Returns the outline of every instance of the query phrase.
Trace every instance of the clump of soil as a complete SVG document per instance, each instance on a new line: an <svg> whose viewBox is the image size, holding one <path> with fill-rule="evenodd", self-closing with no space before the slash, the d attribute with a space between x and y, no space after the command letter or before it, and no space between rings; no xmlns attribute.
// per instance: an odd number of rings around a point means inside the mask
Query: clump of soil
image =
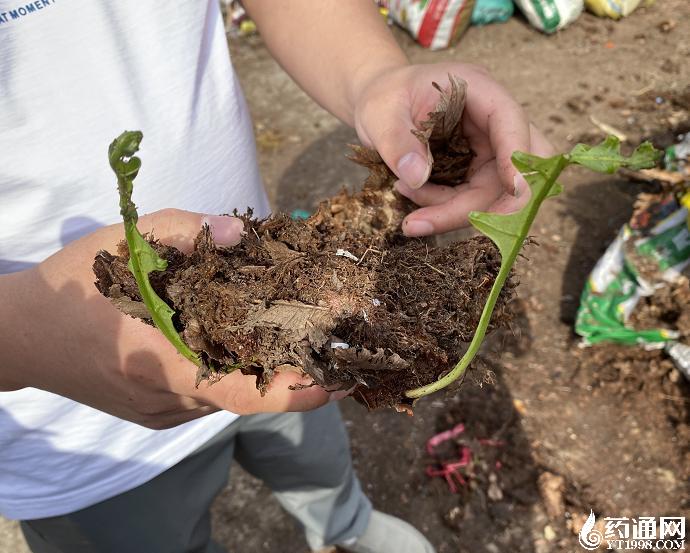
<svg viewBox="0 0 690 553"><path fill-rule="evenodd" d="M685 343L690 343L690 294L690 286L687 277L683 276L677 282L669 283L655 291L653 296L641 298L631 317L630 323L632 327L640 330L652 328L662 328L679 331L680 335L679 340Z"/></svg>
<svg viewBox="0 0 690 553"><path fill-rule="evenodd" d="M654 416L658 419L666 419L674 428L681 453L690 461L690 425L690 403L687 398L690 394L690 384L676 368L672 359L663 350L645 350L641 348L614 344L599 344L576 352L580 372L593 388L602 390L609 396L627 399L640 404L639 395L645 396L645 401L656 404ZM685 464L678 479L687 479L690 475L689 465Z"/></svg>
<svg viewBox="0 0 690 553"><path fill-rule="evenodd" d="M204 362L198 378L216 381L232 367L257 377L257 387L265 394L276 371L289 370L303 371L313 378L314 383L331 390L353 388L353 396L370 408L406 404L405 391L434 381L453 366L471 338L500 265L500 254L488 239L480 237L438 248L426 240L404 238L399 229L402 219L414 206L391 189L395 178L376 152L357 146L352 160L367 166L371 171L362 191L351 195L344 192L322 203L317 212L305 221L296 221L281 213L261 221L244 214L245 234L240 245L230 249L215 246L209 228L202 229L189 256L149 238L158 252L170 264L165 272L152 275L153 288L177 313L176 325L188 346L200 354ZM427 145L434 160L431 180L440 183L462 183L474 155L462 133L460 124L466 84L451 77L451 88L442 92L439 105L415 134ZM125 312L145 319L146 313L132 275L128 272L126 246L115 255L100 251L94 263L98 289ZM506 324L510 317L507 307L514 286L510 282L501 293L490 328Z"/></svg>

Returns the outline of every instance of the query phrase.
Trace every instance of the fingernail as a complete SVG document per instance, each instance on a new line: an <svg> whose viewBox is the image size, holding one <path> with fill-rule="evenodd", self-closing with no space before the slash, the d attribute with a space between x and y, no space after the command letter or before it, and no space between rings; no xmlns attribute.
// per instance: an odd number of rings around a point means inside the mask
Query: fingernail
<svg viewBox="0 0 690 553"><path fill-rule="evenodd" d="M416 152L410 152L402 157L399 161L397 167L397 173L399 178L406 184L412 188L419 188L428 180L431 168L431 165L426 157Z"/></svg>
<svg viewBox="0 0 690 553"><path fill-rule="evenodd" d="M434 230L433 226L430 222L422 220L414 220L410 221L405 221L403 224L403 231L406 236L410 237L427 236L433 234Z"/></svg>
<svg viewBox="0 0 690 553"><path fill-rule="evenodd" d="M514 175L513 182L513 194L516 198L520 196L526 189L529 185L525 179L520 173Z"/></svg>
<svg viewBox="0 0 690 553"><path fill-rule="evenodd" d="M202 225L208 225L211 229L214 241L219 245L226 246L233 246L239 244L244 226L243 221L235 217L212 215L205 215L202 219Z"/></svg>

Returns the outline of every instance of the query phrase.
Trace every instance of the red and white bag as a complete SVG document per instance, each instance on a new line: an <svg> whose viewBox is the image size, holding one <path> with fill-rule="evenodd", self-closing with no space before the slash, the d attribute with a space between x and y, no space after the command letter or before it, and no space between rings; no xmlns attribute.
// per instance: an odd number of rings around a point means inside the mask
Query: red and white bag
<svg viewBox="0 0 690 553"><path fill-rule="evenodd" d="M455 43L469 25L474 6L475 0L387 0L379 3L388 10L389 17L413 36L420 45L434 50L443 49Z"/></svg>

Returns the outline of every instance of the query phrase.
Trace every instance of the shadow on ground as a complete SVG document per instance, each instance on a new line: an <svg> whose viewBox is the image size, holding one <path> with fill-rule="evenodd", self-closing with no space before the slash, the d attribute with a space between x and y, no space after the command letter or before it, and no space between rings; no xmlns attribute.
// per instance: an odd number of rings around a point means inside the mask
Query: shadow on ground
<svg viewBox="0 0 690 553"><path fill-rule="evenodd" d="M319 202L335 194L344 188L351 190L353 186L364 181L367 171L348 159L349 151L346 144L359 144L356 134L350 127L341 124L333 131L319 139L312 142L295 160L286 170L278 181L275 194L276 202L276 210L290 213L297 208L311 212L317 207Z"/></svg>

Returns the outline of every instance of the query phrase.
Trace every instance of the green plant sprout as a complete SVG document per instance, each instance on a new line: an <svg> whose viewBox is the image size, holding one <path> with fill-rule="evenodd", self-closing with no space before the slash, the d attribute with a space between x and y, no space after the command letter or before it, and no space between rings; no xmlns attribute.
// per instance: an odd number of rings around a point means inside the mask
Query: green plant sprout
<svg viewBox="0 0 690 553"><path fill-rule="evenodd" d="M133 182L141 166L141 159L133 155L138 151L143 135L140 131L125 131L109 145L109 164L117 176L120 211L124 221L125 235L130 255L128 267L135 279L143 301L150 314L155 325L178 351L182 355L200 368L203 364L201 357L186 345L174 327L172 320L175 311L158 296L151 286L148 275L154 271L164 271L167 267L167 261L161 258L139 231L137 227L138 216L135 205L132 201Z"/></svg>
<svg viewBox="0 0 690 553"><path fill-rule="evenodd" d="M562 187L556 180L566 167L573 164L583 166L594 171L611 174L623 167L635 170L653 167L662 154L647 141L637 147L630 157L621 156L619 139L609 135L601 144L593 147L582 144L576 145L570 153L544 158L516 151L512 157L512 162L525 178L531 188L531 198L520 211L509 214L502 214L472 211L469 216L470 223L495 243L501 255L501 264L498 275L491 289L475 332L466 352L453 369L431 384L405 392L406 397L415 399L441 390L462 376L476 355L485 336L496 302L515 261L528 236L530 228L544 200L562 193Z"/></svg>

